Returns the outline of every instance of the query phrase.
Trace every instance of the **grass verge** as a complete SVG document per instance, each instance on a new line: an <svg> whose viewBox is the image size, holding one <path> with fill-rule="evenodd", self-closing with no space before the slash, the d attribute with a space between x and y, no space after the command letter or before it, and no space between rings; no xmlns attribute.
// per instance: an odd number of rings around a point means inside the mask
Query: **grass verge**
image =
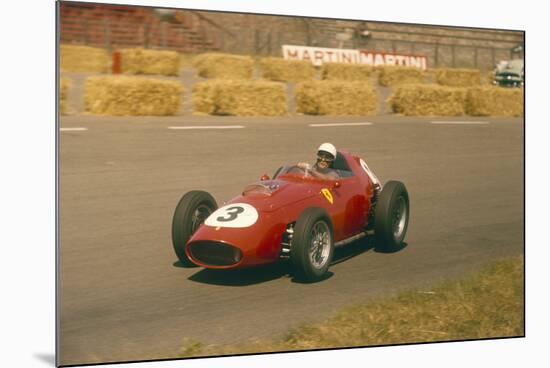
<svg viewBox="0 0 550 368"><path fill-rule="evenodd" d="M266 341L253 341L232 345L206 345L190 339L185 339L179 353L180 357L223 355L360 346L476 339L519 336L524 335L524 320L523 257L514 257L490 264L481 271L459 281L449 281L442 283L428 291L410 290L388 299L380 299L371 303L347 307L334 316L322 322L299 327L291 331L282 340Z"/></svg>

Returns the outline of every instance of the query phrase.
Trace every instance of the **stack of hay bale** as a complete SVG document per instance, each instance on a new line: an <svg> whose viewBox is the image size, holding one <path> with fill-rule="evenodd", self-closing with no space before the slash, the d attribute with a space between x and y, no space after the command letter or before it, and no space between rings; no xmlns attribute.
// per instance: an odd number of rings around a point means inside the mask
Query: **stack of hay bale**
<svg viewBox="0 0 550 368"><path fill-rule="evenodd" d="M373 72L374 68L368 65L353 64L335 63L324 63L321 68L321 78L324 80L356 81L369 80Z"/></svg>
<svg viewBox="0 0 550 368"><path fill-rule="evenodd" d="M425 82L426 77L425 72L417 68L411 67L386 66L384 67L379 67L379 76L378 81L379 85L386 87L401 85L406 84L421 84Z"/></svg>
<svg viewBox="0 0 550 368"><path fill-rule="evenodd" d="M214 53L209 53L196 56L194 63L199 75L212 80L196 83L193 88L194 114L234 115L239 116L280 116L287 114L286 87L283 83L267 81L251 81L254 68L254 61L251 57L235 55ZM275 65L275 61L264 65ZM293 77L291 74L285 77Z"/></svg>
<svg viewBox="0 0 550 368"><path fill-rule="evenodd" d="M193 88L193 102L195 109L195 113L202 114L249 116L279 116L287 114L286 92L286 88L283 83L264 81L213 80L195 84Z"/></svg>
<svg viewBox="0 0 550 368"><path fill-rule="evenodd" d="M110 55L106 50L87 46L73 45L60 45L60 67L61 71L74 72L81 72L104 73L109 72L110 66Z"/></svg>
<svg viewBox="0 0 550 368"><path fill-rule="evenodd" d="M174 115L178 112L183 92L183 87L179 81L137 76L133 77L125 75L89 76L85 83L84 101L86 111L93 114L122 116L129 115ZM121 61L121 72L125 74L141 74L171 76L178 76L180 68L179 53L170 51L149 50L137 48L119 50Z"/></svg>
<svg viewBox="0 0 550 368"><path fill-rule="evenodd" d="M321 81L316 81L316 69L307 61L286 60L272 57L262 58L258 62L263 80L253 80L255 61L249 56L214 53L204 53L193 58L193 66L197 69L198 75L209 80L195 84L192 97L196 114L205 114L248 116L280 116L288 114L285 82L297 83L295 90L296 111L303 114L324 115L373 115L377 113L378 94L369 81L377 76L379 86L392 87L392 94L388 100L393 112L414 116L456 116L466 114L476 116L523 116L523 89L506 89L486 85L492 75L487 76L478 70L468 69L436 69L432 71L436 84L426 84L426 72L416 68L400 67L372 67L367 65L326 63L320 69ZM178 112L184 90L179 80L155 79L129 75L147 75L178 76L181 68L181 56L176 52L133 48L120 50L122 76L90 76L85 83L85 104L87 112L104 115L172 115ZM109 73L111 64L110 55L106 50L85 46L61 45L61 72ZM60 82L60 114L67 114L67 98L70 82L65 76Z"/></svg>
<svg viewBox="0 0 550 368"><path fill-rule="evenodd" d="M481 83L481 72L476 69L460 69L443 68L439 69L436 69L435 73L436 81L439 85L454 87L464 87L479 86Z"/></svg>
<svg viewBox="0 0 550 368"><path fill-rule="evenodd" d="M146 74L172 76L178 76L180 71L180 57L179 53L173 51L151 50L139 48L120 49L119 51L121 58L121 72L125 74Z"/></svg>
<svg viewBox="0 0 550 368"><path fill-rule="evenodd" d="M463 115L465 111L465 106L466 90L459 88L445 87L434 85L424 85L412 84L408 85L399 86L389 98L389 102L393 112L400 113L409 116L454 116Z"/></svg>
<svg viewBox="0 0 550 368"><path fill-rule="evenodd" d="M271 57L269 58L262 58L260 61L260 65L263 78L274 81L291 82L297 82L313 80L315 77L315 69L311 63L307 61L293 60L287 60L280 58Z"/></svg>
<svg viewBox="0 0 550 368"><path fill-rule="evenodd" d="M468 88L466 100L466 113L475 116L501 116L522 117L524 112L523 89L514 88L510 89L493 86L481 86L477 87Z"/></svg>
<svg viewBox="0 0 550 368"><path fill-rule="evenodd" d="M85 102L86 110L92 114L121 116L128 115L154 115L158 116L169 115L175 115L179 109L183 88L179 82L174 81L139 77L117 76L95 76L87 78L85 85Z"/></svg>
<svg viewBox="0 0 550 368"><path fill-rule="evenodd" d="M523 116L523 91L518 89L510 90L489 86L482 86L481 71L472 69L437 69L434 74L438 85L424 85L418 84L398 86L388 100L393 112L411 116L457 116L466 114L476 116Z"/></svg>
<svg viewBox="0 0 550 368"><path fill-rule="evenodd" d="M377 95L373 87L362 81L355 82L331 80L332 81L314 81L301 83L297 85L295 95L297 110L298 113L317 115L375 115L377 111L378 100Z"/></svg>
<svg viewBox="0 0 550 368"><path fill-rule="evenodd" d="M321 80L298 83L295 90L296 112L304 114L315 115L373 115L377 113L378 97L376 92L369 82L373 70L371 66L339 63L324 63L321 69Z"/></svg>
<svg viewBox="0 0 550 368"><path fill-rule="evenodd" d="M193 63L197 71L199 76L206 78L235 79L240 79L251 80L254 68L254 60L249 56L245 56L217 53L206 53L196 56Z"/></svg>

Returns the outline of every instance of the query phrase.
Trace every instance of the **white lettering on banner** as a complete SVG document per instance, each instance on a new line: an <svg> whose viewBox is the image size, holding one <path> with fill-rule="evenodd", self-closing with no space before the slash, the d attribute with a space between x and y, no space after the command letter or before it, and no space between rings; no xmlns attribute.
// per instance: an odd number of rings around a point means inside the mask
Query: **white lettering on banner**
<svg viewBox="0 0 550 368"><path fill-rule="evenodd" d="M375 59L374 66L385 65L385 61L382 54L375 54Z"/></svg>
<svg viewBox="0 0 550 368"><path fill-rule="evenodd" d="M406 64L405 60L407 60L407 57L402 55L395 55L396 63L396 65L401 66L405 66Z"/></svg>
<svg viewBox="0 0 550 368"><path fill-rule="evenodd" d="M361 51L360 54L360 63L363 64L373 65L374 61L374 59L373 61L374 55L371 53L369 53Z"/></svg>
<svg viewBox="0 0 550 368"><path fill-rule="evenodd" d="M411 67L421 67L421 63L419 59L414 57L411 57L409 62Z"/></svg>
<svg viewBox="0 0 550 368"><path fill-rule="evenodd" d="M402 66L415 67L424 70L427 68L427 57L419 55L409 55L390 53L376 52L364 50L327 48L303 46L291 45L283 45L282 48L284 60L306 60L312 62L313 65L319 66L327 62L332 62L352 64L363 64L375 66Z"/></svg>
<svg viewBox="0 0 550 368"><path fill-rule="evenodd" d="M395 66L396 64L396 60L395 55L390 54L386 54L385 57L385 64L388 65Z"/></svg>

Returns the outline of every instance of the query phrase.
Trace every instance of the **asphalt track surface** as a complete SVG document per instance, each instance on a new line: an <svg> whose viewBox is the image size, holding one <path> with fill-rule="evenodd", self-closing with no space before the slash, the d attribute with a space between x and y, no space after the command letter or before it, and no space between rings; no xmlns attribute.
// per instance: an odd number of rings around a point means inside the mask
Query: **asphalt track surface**
<svg viewBox="0 0 550 368"><path fill-rule="evenodd" d="M59 271L60 364L76 364L153 359L175 357L185 337L207 344L230 344L248 340L278 338L299 324L324 320L343 306L393 294L411 287L427 290L437 281L460 277L492 260L523 253L523 119L471 118L438 119L385 116L358 118L303 117L282 118L247 118L227 117L115 118L86 116L62 117L59 137L60 231ZM264 173L272 174L282 163L314 160L316 147L325 140L362 156L383 182L393 178L404 182L410 193L411 216L404 250L390 254L375 252L370 244L359 241L339 250L327 280L310 285L296 282L287 263L249 270L216 272L199 268L186 268L179 264L171 246L170 231L173 210L183 193L197 188L210 192L220 204L238 194L246 184L256 181ZM169 129L173 127L238 125L244 128L226 129ZM368 122L372 125L311 127L315 124Z"/></svg>

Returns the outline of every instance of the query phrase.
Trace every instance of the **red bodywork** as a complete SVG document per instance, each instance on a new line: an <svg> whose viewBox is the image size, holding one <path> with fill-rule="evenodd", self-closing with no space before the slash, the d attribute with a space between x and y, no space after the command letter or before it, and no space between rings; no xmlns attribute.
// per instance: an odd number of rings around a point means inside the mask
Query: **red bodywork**
<svg viewBox="0 0 550 368"><path fill-rule="evenodd" d="M338 180L324 180L312 177L304 177L290 173L278 176L272 180L261 181L257 184L279 187L270 194L247 190L227 203L245 203L254 207L258 213L257 221L251 226L239 228L209 226L205 224L201 225L186 244L186 254L194 263L202 267L219 269L254 266L273 262L280 259L281 243L288 224L295 222L303 211L309 207L319 207L325 209L332 220L335 243L363 232L366 227L373 193L373 184L360 163L360 158L343 151L339 151L340 158L345 160L353 176L339 178ZM229 265L213 265L202 262L193 257L190 246L201 242L220 243L229 245L240 250L242 256L239 262ZM331 191L328 195L323 194L323 190ZM333 203L328 200L332 195Z"/></svg>

